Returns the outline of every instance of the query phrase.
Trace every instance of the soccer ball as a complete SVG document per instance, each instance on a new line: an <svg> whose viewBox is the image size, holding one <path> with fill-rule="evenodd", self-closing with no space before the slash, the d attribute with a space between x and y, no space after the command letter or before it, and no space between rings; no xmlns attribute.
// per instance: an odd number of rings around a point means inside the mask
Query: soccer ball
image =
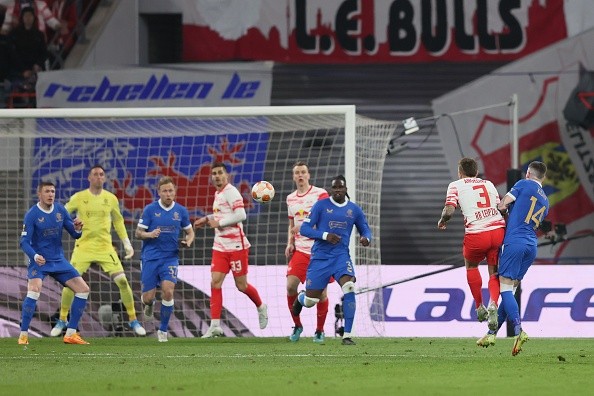
<svg viewBox="0 0 594 396"><path fill-rule="evenodd" d="M273 199L275 194L275 190L272 184L266 181L259 181L253 185L251 192L252 192L252 197L256 202L263 203L268 203Z"/></svg>

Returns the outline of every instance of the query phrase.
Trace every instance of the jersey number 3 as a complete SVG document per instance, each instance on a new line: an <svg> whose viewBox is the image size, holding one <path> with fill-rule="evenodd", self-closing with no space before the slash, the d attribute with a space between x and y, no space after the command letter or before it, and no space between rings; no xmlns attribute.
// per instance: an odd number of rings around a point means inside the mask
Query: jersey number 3
<svg viewBox="0 0 594 396"><path fill-rule="evenodd" d="M484 185L475 185L474 187L473 185L473 190L481 190L478 195L484 200L480 201L477 201L477 207L480 208L487 208L491 207L490 197L486 188Z"/></svg>

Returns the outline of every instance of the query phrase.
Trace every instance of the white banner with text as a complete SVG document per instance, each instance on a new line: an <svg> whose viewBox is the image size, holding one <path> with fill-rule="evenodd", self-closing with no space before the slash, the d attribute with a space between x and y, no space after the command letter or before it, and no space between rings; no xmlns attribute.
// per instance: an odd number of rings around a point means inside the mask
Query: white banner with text
<svg viewBox="0 0 594 396"><path fill-rule="evenodd" d="M92 70L60 70L40 73L36 87L37 107L42 108L131 107L182 107L199 106L203 107L224 106L265 106L270 104L272 81L272 62L255 62L254 63L194 64L161 65L154 67L132 67Z"/></svg>

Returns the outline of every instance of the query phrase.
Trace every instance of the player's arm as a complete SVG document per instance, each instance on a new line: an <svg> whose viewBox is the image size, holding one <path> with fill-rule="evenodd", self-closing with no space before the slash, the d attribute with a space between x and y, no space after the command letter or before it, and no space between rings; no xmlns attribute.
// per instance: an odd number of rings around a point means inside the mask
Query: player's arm
<svg viewBox="0 0 594 396"><path fill-rule="evenodd" d="M243 202L243 198L239 192L236 188L232 188L225 191L224 196L227 201L232 209L233 209L232 213L228 215L224 218L218 221L213 217L208 219L208 222L211 228L227 227L235 225L246 220L247 216L245 211Z"/></svg>
<svg viewBox="0 0 594 396"><path fill-rule="evenodd" d="M287 245L285 251L285 256L288 258L292 255L295 250L295 234L293 233L293 229L295 225L294 218L289 218L288 232L287 239Z"/></svg>
<svg viewBox="0 0 594 396"><path fill-rule="evenodd" d="M185 238L181 241L181 245L185 247L190 247L195 239L195 234L190 218L189 213L185 207L184 207L182 211L182 220L181 224L184 232Z"/></svg>
<svg viewBox="0 0 594 396"><path fill-rule="evenodd" d="M149 232L148 230L151 224L150 219L150 215L145 207L145 209L142 214L136 229L135 232L135 237L140 240L151 239L157 238L160 234L161 231L159 227Z"/></svg>
<svg viewBox="0 0 594 396"><path fill-rule="evenodd" d="M83 224L80 219L73 220L72 218L65 208L64 208L63 212L64 218L63 226L71 236L75 239L79 239L82 235L82 230Z"/></svg>
<svg viewBox="0 0 594 396"><path fill-rule="evenodd" d="M122 216L117 198L114 195L112 200L110 200L111 204L111 216L113 224L117 234L122 242L126 253L123 259L128 259L132 258L134 254L134 250L131 243L126 230L123 216Z"/></svg>
<svg viewBox="0 0 594 396"><path fill-rule="evenodd" d="M369 226L365 215L361 208L359 210L359 214L355 220L355 225L360 235L360 244L364 246L369 246L371 242L372 236L371 230Z"/></svg>
<svg viewBox="0 0 594 396"><path fill-rule="evenodd" d="M204 227L208 222L209 215L202 217L195 220L193 224L194 228L198 228L197 229Z"/></svg>
<svg viewBox="0 0 594 396"><path fill-rule="evenodd" d="M29 258L31 262L36 262L35 256L38 256L35 251L32 245L32 235L33 237L35 227L34 216L29 213L28 212L24 219L23 228L21 234L20 242L20 246L23 251Z"/></svg>
<svg viewBox="0 0 594 396"><path fill-rule="evenodd" d="M497 206L498 210L503 213L506 213L510 204L514 202L517 198L509 191L503 198L499 203Z"/></svg>
<svg viewBox="0 0 594 396"><path fill-rule="evenodd" d="M451 218L453 214L458 203L458 187L453 182L448 185L446 196L445 204L442 210L441 216L437 224L438 229L446 229L446 224Z"/></svg>
<svg viewBox="0 0 594 396"><path fill-rule="evenodd" d="M146 228L144 228L139 225L136 230L135 232L135 236L136 238L141 240L158 238L161 232L160 228L156 228L153 230L149 232Z"/></svg>
<svg viewBox="0 0 594 396"><path fill-rule="evenodd" d="M456 207L449 204L446 204L443 209L439 220L437 225L439 229L446 229L447 225L446 224L452 217Z"/></svg>
<svg viewBox="0 0 594 396"><path fill-rule="evenodd" d="M300 233L303 236L313 239L319 239L326 240L327 236L329 233L322 230L317 225L320 218L321 206L318 201L313 206L308 217L304 219L303 223L301 224Z"/></svg>
<svg viewBox="0 0 594 396"><path fill-rule="evenodd" d="M244 221L248 217L243 206L234 209L232 213L225 218L218 221L214 220L214 218L209 220L210 225L214 228L223 227L227 227L235 225Z"/></svg>
<svg viewBox="0 0 594 396"><path fill-rule="evenodd" d="M71 196L71 197L69 201L64 205L65 208L68 213L74 213L78 211L78 193Z"/></svg>
<svg viewBox="0 0 594 396"><path fill-rule="evenodd" d="M190 247L195 239L195 235L194 230L191 224L190 224L182 230L184 230L185 237L181 242L181 244L185 247Z"/></svg>

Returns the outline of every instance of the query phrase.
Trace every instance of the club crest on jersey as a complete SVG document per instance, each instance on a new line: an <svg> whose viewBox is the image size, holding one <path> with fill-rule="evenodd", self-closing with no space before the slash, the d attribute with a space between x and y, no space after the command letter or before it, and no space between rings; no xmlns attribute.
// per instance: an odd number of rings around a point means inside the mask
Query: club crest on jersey
<svg viewBox="0 0 594 396"><path fill-rule="evenodd" d="M173 215L173 220L180 220L180 216L179 212L174 212Z"/></svg>
<svg viewBox="0 0 594 396"><path fill-rule="evenodd" d="M61 213L57 213L56 216L56 221L61 222L63 220L62 215Z"/></svg>
<svg viewBox="0 0 594 396"><path fill-rule="evenodd" d="M346 217L352 218L353 217L353 213L352 209L348 209L346 213Z"/></svg>

